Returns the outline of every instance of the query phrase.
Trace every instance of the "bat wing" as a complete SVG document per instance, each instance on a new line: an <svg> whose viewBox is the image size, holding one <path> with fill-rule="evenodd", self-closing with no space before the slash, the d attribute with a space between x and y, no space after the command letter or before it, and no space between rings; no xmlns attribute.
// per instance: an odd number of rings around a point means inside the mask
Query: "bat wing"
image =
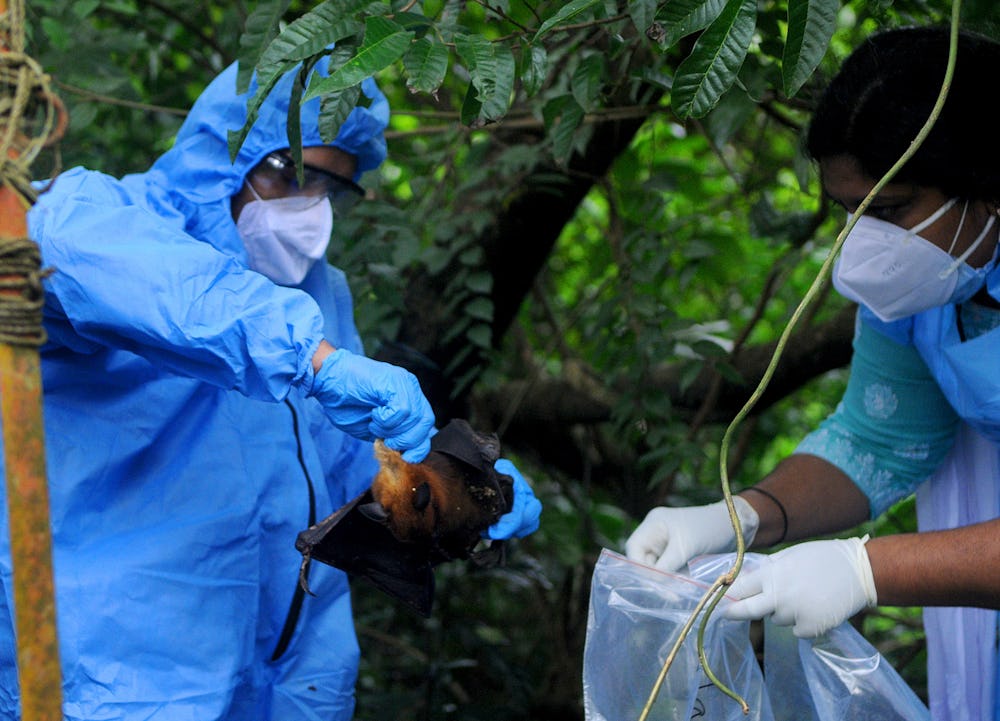
<svg viewBox="0 0 1000 721"><path fill-rule="evenodd" d="M496 471L494 465L500 456L500 443L496 435L478 432L464 419L453 419L432 438L431 453L426 462L438 465L442 471L453 477L462 478L466 486L487 488L496 493L492 510L493 522L502 514L510 511L513 503L513 479Z"/></svg>
<svg viewBox="0 0 1000 721"><path fill-rule="evenodd" d="M352 576L362 578L424 617L430 617L434 595L433 556L428 549L415 544L398 541L385 525L367 516L359 507L372 500L371 493L368 490L320 522L299 533L295 546L303 555L305 564L314 559L340 569Z"/></svg>
<svg viewBox="0 0 1000 721"><path fill-rule="evenodd" d="M500 455L500 442L494 434L486 434L475 431L468 422L462 419L453 419L432 437L431 446L432 450L452 457L482 472L490 470Z"/></svg>

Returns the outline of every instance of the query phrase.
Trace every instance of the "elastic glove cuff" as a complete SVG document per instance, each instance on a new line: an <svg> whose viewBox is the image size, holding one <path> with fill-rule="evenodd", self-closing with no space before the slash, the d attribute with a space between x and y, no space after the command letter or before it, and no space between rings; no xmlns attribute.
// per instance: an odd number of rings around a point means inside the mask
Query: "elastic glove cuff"
<svg viewBox="0 0 1000 721"><path fill-rule="evenodd" d="M334 366L340 364L345 355L350 355L350 352L343 349L338 348L325 357L318 370L312 375L310 387L307 392L307 396L319 396L325 391L331 390L326 387L327 381L332 374L335 373Z"/></svg>
<svg viewBox="0 0 1000 721"><path fill-rule="evenodd" d="M753 508L748 501L740 496L733 496L733 501L737 516L739 519L745 544L748 548L751 546L758 530L760 521L759 515ZM734 537L734 546L733 550L735 550L735 534ZM724 501L720 502L725 505Z"/></svg>
<svg viewBox="0 0 1000 721"><path fill-rule="evenodd" d="M860 587L866 598L868 609L877 606L877 593L870 561L865 544L871 537L867 534L861 538L855 538L847 539L851 546L856 558L854 567L857 573Z"/></svg>

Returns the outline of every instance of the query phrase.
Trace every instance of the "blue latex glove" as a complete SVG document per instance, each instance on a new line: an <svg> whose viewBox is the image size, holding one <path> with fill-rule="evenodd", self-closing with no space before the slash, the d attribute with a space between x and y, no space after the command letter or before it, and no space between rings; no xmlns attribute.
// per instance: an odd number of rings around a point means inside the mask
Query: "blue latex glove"
<svg viewBox="0 0 1000 721"><path fill-rule="evenodd" d="M542 508L541 502L536 498L532 489L511 461L501 458L495 462L494 467L497 472L511 476L513 480L514 499L511 511L500 517L497 522L487 529L488 538L496 540L526 536L538 529L540 516Z"/></svg>
<svg viewBox="0 0 1000 721"><path fill-rule="evenodd" d="M331 422L346 433L362 440L383 439L387 447L402 452L403 459L412 463L423 461L430 449L430 438L435 420L432 408L425 397L415 376L401 367L378 361L338 348L325 359L315 377L310 394L319 400Z"/></svg>

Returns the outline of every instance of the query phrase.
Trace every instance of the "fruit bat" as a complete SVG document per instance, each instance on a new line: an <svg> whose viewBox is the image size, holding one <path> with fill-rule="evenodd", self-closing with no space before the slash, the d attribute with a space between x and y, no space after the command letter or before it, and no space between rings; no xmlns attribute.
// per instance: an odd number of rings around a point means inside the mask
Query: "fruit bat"
<svg viewBox="0 0 1000 721"><path fill-rule="evenodd" d="M484 547L483 532L511 509L513 502L513 478L496 472L493 465L500 456L500 445L496 435L476 432L466 420L454 419L431 438L431 451L421 463L412 464L403 460L401 454L376 441L373 449L380 466L369 489L320 522L299 533L295 546L303 556L300 581L308 591L304 578L312 558L364 579L426 617L430 615L434 590L433 567L448 560L469 559L484 566L501 562L503 557L503 541L494 541Z"/></svg>

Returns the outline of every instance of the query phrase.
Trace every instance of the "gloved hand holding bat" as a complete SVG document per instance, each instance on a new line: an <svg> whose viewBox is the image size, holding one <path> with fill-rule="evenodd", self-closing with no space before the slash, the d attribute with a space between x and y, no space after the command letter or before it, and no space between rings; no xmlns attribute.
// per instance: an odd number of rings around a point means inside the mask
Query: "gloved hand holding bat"
<svg viewBox="0 0 1000 721"><path fill-rule="evenodd" d="M454 420L433 436L429 454L419 463L408 463L401 453L376 440L374 450L380 466L370 489L324 520L299 534L296 546L304 556L303 568L311 557L365 578L390 595L400 598L423 615L429 615L433 592L433 566L446 561L469 558L484 565L501 561L505 539L525 536L538 528L541 506L530 486L509 460L499 458L500 444L495 435L478 433L465 420Z"/></svg>

